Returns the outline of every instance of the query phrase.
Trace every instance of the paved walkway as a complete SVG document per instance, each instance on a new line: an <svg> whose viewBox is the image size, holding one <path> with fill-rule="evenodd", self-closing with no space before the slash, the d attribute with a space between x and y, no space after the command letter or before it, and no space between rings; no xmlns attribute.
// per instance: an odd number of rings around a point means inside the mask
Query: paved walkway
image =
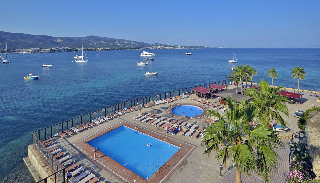
<svg viewBox="0 0 320 183"><path fill-rule="evenodd" d="M285 181L285 177L284 173L288 173L289 171L289 155L290 151L289 147L288 142L284 142L285 144L283 145L285 145L283 149L279 149L278 152L280 159L278 162L278 166L277 170L271 173L270 182L271 183L284 183ZM247 176L244 174L242 174L241 177L243 183L264 183L263 179L255 174L252 174L251 177ZM233 169L229 169L223 176L223 179L219 182L222 183L228 183L235 182L236 177L235 172Z"/></svg>

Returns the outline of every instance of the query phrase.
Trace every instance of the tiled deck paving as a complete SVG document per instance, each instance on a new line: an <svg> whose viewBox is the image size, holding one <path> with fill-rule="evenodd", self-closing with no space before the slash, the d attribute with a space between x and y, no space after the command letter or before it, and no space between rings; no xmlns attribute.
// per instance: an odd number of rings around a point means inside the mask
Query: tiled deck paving
<svg viewBox="0 0 320 183"><path fill-rule="evenodd" d="M190 144L196 146L184 160L180 162L179 166L175 167L173 171L166 177L164 182L234 182L235 178L234 170L223 170L223 176L219 177L219 166L220 162L214 158L214 153L209 157L203 154L204 148L201 144L201 137L198 139L180 135L170 135L164 132L163 128L158 128L152 125L132 119L139 114L139 110L134 112L128 113L122 116L95 126L77 134L67 138L59 138L59 142L63 148L67 150L77 162L95 173L99 177L100 181L115 182L126 182L116 175L107 171L105 167L96 165L92 157L84 155L84 153L74 146L79 140L96 133L104 129L108 129L109 127L126 121L132 125L136 124L142 128L149 129L157 133L177 139ZM297 124L296 126L297 118L292 115L297 109L304 110L309 108L311 104L320 105L316 102L316 98L307 94L303 96L309 100L302 104L290 104L288 105L290 117L286 117L288 124L287 126L292 130L288 132L281 132L280 135L289 136L294 132L298 131ZM272 174L271 178L271 182L284 182L284 178L283 173L288 172L288 160L289 150L287 145L285 149L279 151L280 157L284 157L279 162L279 171ZM170 105L166 103L166 104L157 105L151 108L146 108L142 109L142 112L149 112L153 109L158 109L162 112L156 115L164 116L169 113L168 109ZM136 175L130 175L126 175L133 180L144 182L161 182L162 179L156 178L157 176L153 176L147 181ZM171 105L176 103L185 104L183 103L202 105L192 100L197 98L194 94L191 97L172 102ZM245 175L242 174L243 182L261 182L262 179L253 175L247 179ZM188 118L187 122L193 123L197 122L197 125L205 127L208 124L201 119ZM204 108L210 108L209 106L203 105ZM231 165L227 163L227 167L231 167ZM164 173L166 174L169 172L165 170ZM163 177L160 173L159 177ZM209 101L213 101L211 98Z"/></svg>
<svg viewBox="0 0 320 183"><path fill-rule="evenodd" d="M174 145L179 146L181 149L176 153L161 167L160 167L158 171L148 179L148 182L160 182L164 181L167 176L173 171L176 166L188 156L195 147L195 146L190 144L173 138L162 134L134 124L126 122L121 122L104 129L99 132L92 135L79 140L78 142L72 143L92 160L111 173L118 177L124 181L133 182L145 182L146 180L137 175L125 167L121 165L107 156L100 152L97 153L96 158L93 157L93 147L86 143L87 142L110 131L123 125L131 128L140 132Z"/></svg>

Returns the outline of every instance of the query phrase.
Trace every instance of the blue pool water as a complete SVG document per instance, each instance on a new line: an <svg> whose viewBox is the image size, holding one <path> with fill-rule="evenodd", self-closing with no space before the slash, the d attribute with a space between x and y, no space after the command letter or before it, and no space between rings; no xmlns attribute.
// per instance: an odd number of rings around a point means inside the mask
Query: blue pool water
<svg viewBox="0 0 320 183"><path fill-rule="evenodd" d="M171 158L180 148L178 147L157 139L124 126L121 126L107 133L88 142L88 144L94 147L103 153L127 168L133 172L146 179L150 178L159 168ZM151 142L152 146L146 146Z"/></svg>
<svg viewBox="0 0 320 183"><path fill-rule="evenodd" d="M180 116L193 117L198 116L202 114L203 114L203 110L200 108L195 106L189 105L181 105L183 106L178 106L173 108L172 111L173 114Z"/></svg>

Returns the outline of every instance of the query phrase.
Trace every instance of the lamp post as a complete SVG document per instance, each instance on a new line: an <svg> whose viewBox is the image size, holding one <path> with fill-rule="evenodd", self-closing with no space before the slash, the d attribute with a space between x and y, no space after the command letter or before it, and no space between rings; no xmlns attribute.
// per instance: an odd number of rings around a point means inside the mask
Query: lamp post
<svg viewBox="0 0 320 183"><path fill-rule="evenodd" d="M223 166L220 162L220 176L222 176L222 173L221 175L223 168Z"/></svg>

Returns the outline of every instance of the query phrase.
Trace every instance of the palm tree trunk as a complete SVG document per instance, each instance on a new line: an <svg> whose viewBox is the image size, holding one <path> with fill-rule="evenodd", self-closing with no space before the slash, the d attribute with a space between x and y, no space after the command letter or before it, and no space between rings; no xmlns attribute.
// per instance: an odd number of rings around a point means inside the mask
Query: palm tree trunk
<svg viewBox="0 0 320 183"><path fill-rule="evenodd" d="M272 87L273 85L273 77L272 79Z"/></svg>
<svg viewBox="0 0 320 183"><path fill-rule="evenodd" d="M243 85L241 77L240 79L241 87L240 85L241 89L241 95L242 93L242 89L243 91L242 87Z"/></svg>
<svg viewBox="0 0 320 183"><path fill-rule="evenodd" d="M239 166L237 164L236 166L236 183L241 183L241 171Z"/></svg>
<svg viewBox="0 0 320 183"><path fill-rule="evenodd" d="M299 92L299 78L298 80L298 94Z"/></svg>

